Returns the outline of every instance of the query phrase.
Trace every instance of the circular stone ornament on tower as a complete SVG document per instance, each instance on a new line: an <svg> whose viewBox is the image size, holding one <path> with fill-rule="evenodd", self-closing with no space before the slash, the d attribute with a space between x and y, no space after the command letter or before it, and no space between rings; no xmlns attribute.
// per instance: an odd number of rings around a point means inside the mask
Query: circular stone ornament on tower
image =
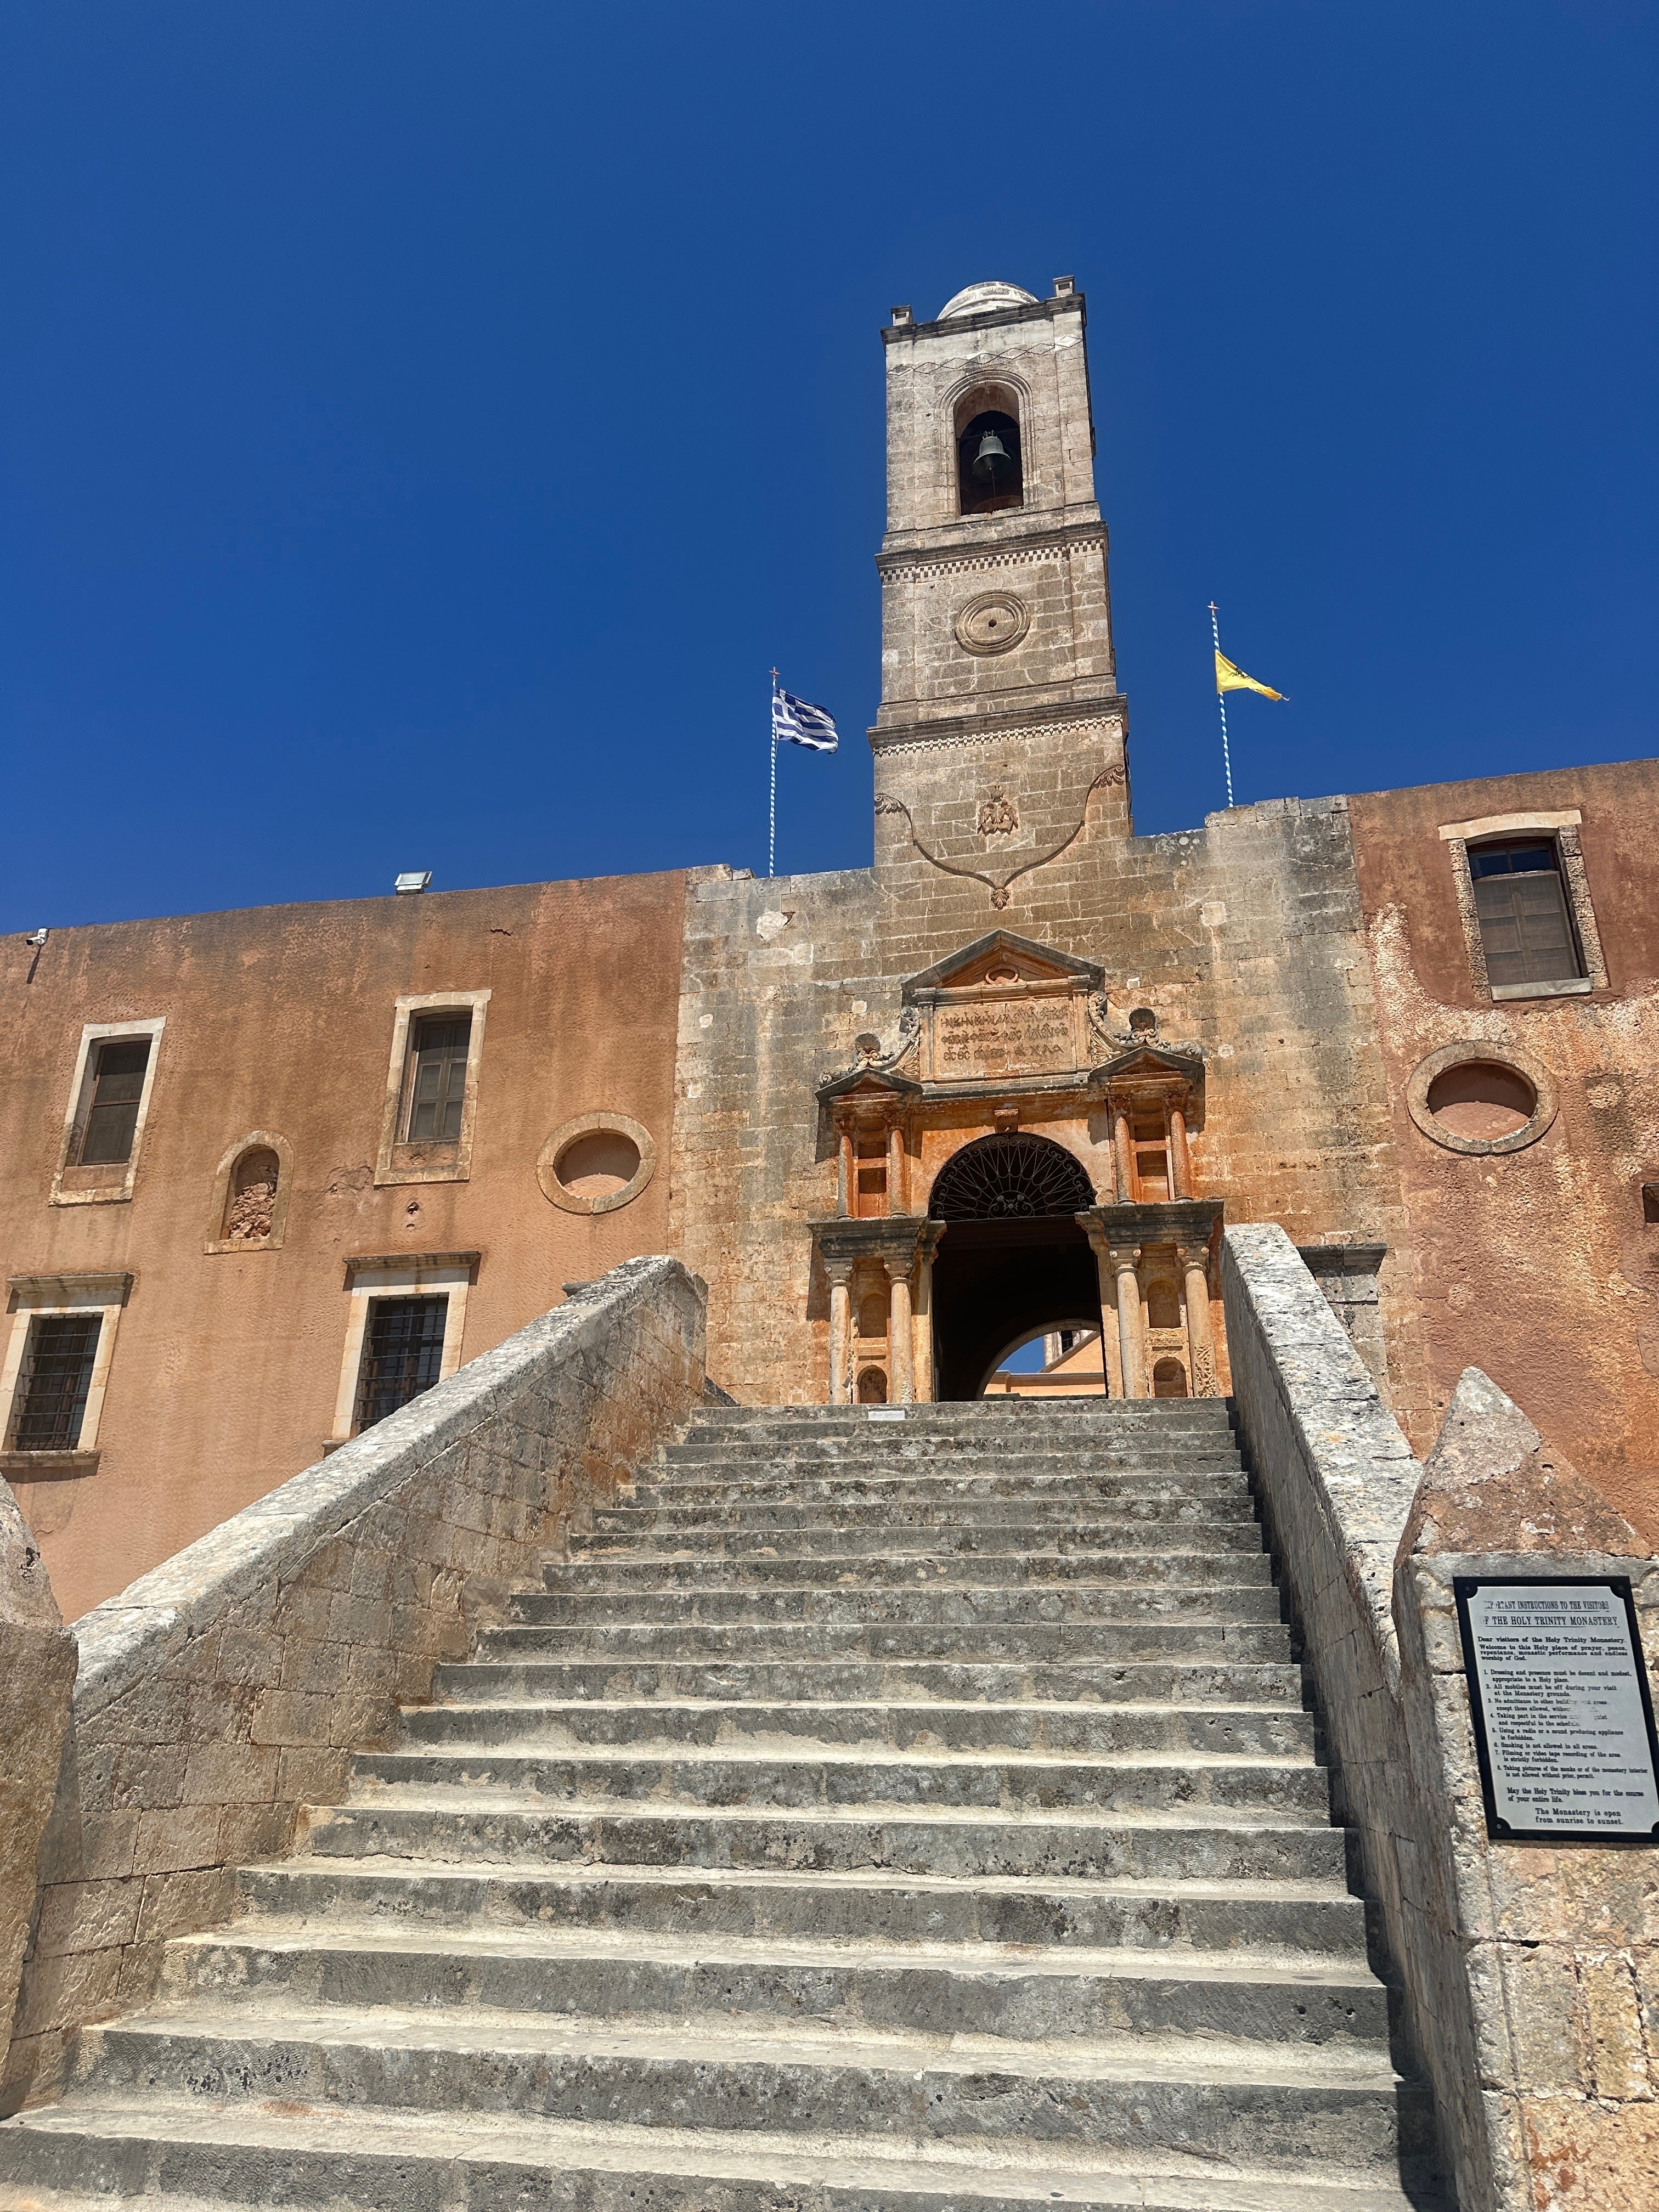
<svg viewBox="0 0 1659 2212"><path fill-rule="evenodd" d="M656 1145L644 1126L621 1112L596 1111L574 1117L558 1127L548 1138L537 1158L537 1176L544 1196L562 1211L593 1216L617 1210L638 1197L650 1182L656 1163Z"/></svg>
<svg viewBox="0 0 1659 2212"><path fill-rule="evenodd" d="M983 594L969 602L957 614L954 626L955 636L964 650L977 656L993 655L1010 651L1022 641L1030 629L1030 611L1021 600L1006 591Z"/></svg>
<svg viewBox="0 0 1659 2212"><path fill-rule="evenodd" d="M1407 1089L1407 1108L1416 1127L1437 1146L1452 1152L1480 1158L1522 1150L1540 1138L1553 1123L1559 1104L1556 1086L1547 1070L1528 1054L1510 1046L1471 1040L1454 1043L1428 1055L1413 1073Z"/></svg>

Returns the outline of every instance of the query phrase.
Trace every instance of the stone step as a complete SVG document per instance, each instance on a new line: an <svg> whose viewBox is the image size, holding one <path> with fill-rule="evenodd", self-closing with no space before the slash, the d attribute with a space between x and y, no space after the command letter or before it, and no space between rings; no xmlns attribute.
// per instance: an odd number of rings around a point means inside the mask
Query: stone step
<svg viewBox="0 0 1659 2212"><path fill-rule="evenodd" d="M1202 1493L1247 1504L1251 1495L1247 1478L1238 1470L1209 1465L1152 1474L1147 1471L1084 1471L1066 1460L1051 1468L1023 1471L944 1471L922 1466L897 1472L851 1467L835 1472L801 1467L781 1468L769 1461L750 1471L720 1474L696 1468L680 1475L653 1468L618 1494L624 1502L657 1505L779 1501L803 1504L840 1502L1021 1498L1063 1500L1074 1507L1132 1501L1144 1511L1157 1500L1148 1494L1158 1488L1199 1488Z"/></svg>
<svg viewBox="0 0 1659 2212"><path fill-rule="evenodd" d="M895 1437L872 1443L862 1438L849 1445L830 1440L796 1446L761 1441L712 1443L688 1442L666 1445L634 1479L648 1482L680 1480L829 1478L939 1480L1065 1476L1085 1480L1150 1481L1192 1474L1240 1474L1242 1461L1231 1438L1195 1437L1142 1451L1079 1440L1012 1444L990 1442L951 1445L923 1437L905 1439Z"/></svg>
<svg viewBox="0 0 1659 2212"><path fill-rule="evenodd" d="M808 1810L604 1800L531 1808L510 1792L407 1788L315 1813L306 1845L316 1857L384 1856L460 1861L471 1857L535 1866L581 1859L592 1864L933 1872L969 1881L997 1875L1079 1879L1303 1881L1340 1877L1345 1863L1343 1833L1303 1812L1215 1806L1188 1809L1005 1811L998 1808L818 1806Z"/></svg>
<svg viewBox="0 0 1659 2212"><path fill-rule="evenodd" d="M1272 1808L1317 1819L1329 1816L1326 1771L1313 1763L1237 1754L1123 1753L1110 1757L996 1757L952 1750L882 1756L863 1747L831 1747L791 1752L736 1745L684 1748L665 1756L595 1749L551 1753L464 1745L359 1753L353 1762L352 1804L374 1805L398 1789L517 1792L526 1810L561 1802L649 1802L653 1810L666 1806L779 1808L995 1808L1044 1812L1058 1809Z"/></svg>
<svg viewBox="0 0 1659 2212"><path fill-rule="evenodd" d="M0 2125L0 2206L11 2212L106 2212L112 2201L190 2212L198 2206L262 2203L345 2212L1049 2212L1055 2203L1079 2212L1425 2212L1440 2202L1423 2188L1364 2172L1324 2168L1315 2179L1265 2167L1251 2154L1200 2160L1139 2144L1120 2155L1040 2142L1000 2142L993 2164L979 2138L886 2142L863 2136L550 2121L528 2116L272 2100L265 2107L155 2095L46 2109Z"/></svg>
<svg viewBox="0 0 1659 2212"><path fill-rule="evenodd" d="M1002 1704L747 1702L732 1700L559 1702L550 1697L490 1703L474 1701L405 1709L401 1718L405 1746L517 1746L833 1743L858 1746L1088 1754L1147 1751L1201 1758L1223 1753L1297 1760L1313 1756L1313 1717L1290 1710L1159 1705L1108 1707L1063 1703Z"/></svg>
<svg viewBox="0 0 1659 2212"><path fill-rule="evenodd" d="M514 1698L748 1701L772 1698L820 1704L859 1699L1076 1703L1087 1712L1124 1703L1243 1704L1298 1711L1304 1700L1300 1671L1289 1659L1206 1658L1104 1660L1034 1664L1016 1657L1010 1662L782 1658L775 1656L749 1660L479 1660L441 1664L434 1674L433 1695L456 1704Z"/></svg>
<svg viewBox="0 0 1659 2212"><path fill-rule="evenodd" d="M343 1920L402 1931L429 1925L502 1929L510 1938L557 1924L629 1938L666 1934L699 1942L727 1936L1012 1945L1025 1949L1126 1948L1164 1956L1189 1951L1311 1956L1355 1965L1364 1957L1364 1906L1334 1873L1321 1878L1231 1881L983 1877L971 1881L938 1875L853 1870L565 1865L430 1862L416 1859L300 1857L241 1871L239 1887L245 1907L269 1922L299 1917L313 1928Z"/></svg>
<svg viewBox="0 0 1659 2212"><path fill-rule="evenodd" d="M687 1528L668 1524L658 1531L628 1522L623 1508L604 1508L613 1526L572 1534L568 1547L571 1562L597 1557L651 1559L794 1555L829 1559L902 1556L914 1559L919 1553L941 1559L1030 1554L1086 1557L1123 1549L1127 1524L1120 1519L1067 1521L1059 1516L1041 1523L1018 1521L994 1524L869 1519L785 1526L711 1512ZM1250 1550L1261 1543L1261 1530L1242 1513L1237 1525L1250 1535ZM1194 1522L1215 1518L1213 1507L1198 1506L1194 1510Z"/></svg>
<svg viewBox="0 0 1659 2212"><path fill-rule="evenodd" d="M350 2103L371 2112L416 2105L427 2112L488 2112L572 2122L683 2123L725 2132L852 2132L890 2142L954 2140L1000 2156L1008 2142L1123 2153L1150 2139L1211 2156L1364 2172L1414 2146L1415 2100L1372 2049L1305 2044L1283 2048L1198 2038L1121 2037L1020 2043L992 2037L938 2038L699 2014L673 2021L622 2017L600 2026L481 2008L422 2008L416 2017L338 2008L287 2011L267 2001L240 2023L214 2013L149 2014L82 2034L82 2078L93 2096L152 2094L161 2082L180 2085L204 2104Z"/></svg>
<svg viewBox="0 0 1659 2212"><path fill-rule="evenodd" d="M680 1440L690 1444L767 1444L785 1452L823 1442L858 1449L908 1444L994 1444L1008 1449L1052 1451L1061 1444L1097 1444L1114 1451L1150 1451L1194 1437L1231 1443L1235 1431L1222 1398L1201 1398L1155 1411L1151 1405L1107 1405L1097 1399L1075 1398L1062 1407L1010 1405L910 1405L907 1407L743 1407L744 1418L698 1413Z"/></svg>
<svg viewBox="0 0 1659 2212"><path fill-rule="evenodd" d="M334 2007L406 2011L473 2007L583 2020L720 2014L902 2033L926 2021L929 2033L1034 2041L1128 2035L1213 2035L1276 2045L1343 2045L1384 2057L1389 2031L1387 1992L1360 1960L1073 1948L1035 1959L1012 1945L933 1942L900 1947L842 1939L657 1936L579 1929L397 1929L365 1922L301 1929L278 1920L245 1920L227 1931L176 1940L167 1947L161 2002L225 2012L268 1997L288 2011Z"/></svg>
<svg viewBox="0 0 1659 2212"><path fill-rule="evenodd" d="M648 1533L659 1530L738 1526L833 1531L858 1526L924 1530L1068 1528L1077 1524L1113 1527L1115 1519L1098 1503L1093 1507L1060 1495L1051 1498L851 1499L844 1502L794 1503L785 1499L754 1501L739 1493L726 1503L686 1505L615 1504L594 1508L592 1523L594 1531ZM1231 1478L1194 1477L1194 1484L1216 1484ZM1247 1518L1241 1498L1237 1518ZM1212 1510L1204 1517L1224 1517Z"/></svg>
<svg viewBox="0 0 1659 2212"><path fill-rule="evenodd" d="M617 1551L550 1563L544 1569L543 1585L548 1591L724 1589L738 1587L907 1587L930 1583L939 1586L1032 1587L1129 1579L1163 1581L1179 1572L1209 1577L1237 1570L1241 1580L1261 1579L1271 1573L1254 1524L1207 1530L1165 1529L1167 1545L1086 1553L986 1552L943 1557L924 1551L866 1554L854 1564L834 1556L750 1552L737 1565L717 1558L668 1559ZM1194 1535L1216 1540L1198 1545Z"/></svg>
<svg viewBox="0 0 1659 2212"><path fill-rule="evenodd" d="M487 1631L478 1640L480 1657L657 1658L685 1661L698 1657L804 1659L843 1657L1048 1661L1178 1657L1266 1661L1288 1658L1288 1632L1279 1622L1277 1592L1207 1593L1195 1621L1158 1619L1149 1606L1140 1620L915 1622L902 1620L845 1623L586 1623L578 1626L507 1626Z"/></svg>
<svg viewBox="0 0 1659 2212"><path fill-rule="evenodd" d="M1048 1585L956 1581L921 1575L890 1585L836 1581L799 1587L747 1583L729 1575L726 1586L653 1589L633 1584L617 1589L602 1574L573 1589L515 1593L508 1607L509 1620L520 1625L550 1627L599 1624L641 1626L662 1624L846 1626L881 1623L931 1624L1127 1622L1152 1620L1279 1620L1282 1608L1264 1554L1235 1554L1197 1570L1166 1573L1156 1560L1129 1561L1123 1574L1068 1579Z"/></svg>

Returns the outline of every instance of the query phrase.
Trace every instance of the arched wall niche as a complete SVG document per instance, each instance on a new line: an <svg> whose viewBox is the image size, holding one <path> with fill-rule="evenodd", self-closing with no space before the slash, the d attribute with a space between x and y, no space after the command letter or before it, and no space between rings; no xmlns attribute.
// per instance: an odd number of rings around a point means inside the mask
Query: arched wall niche
<svg viewBox="0 0 1659 2212"><path fill-rule="evenodd" d="M294 1153L290 1142L278 1132L259 1129L247 1133L228 1149L216 1170L204 1252L210 1254L276 1250L283 1244L292 1182Z"/></svg>

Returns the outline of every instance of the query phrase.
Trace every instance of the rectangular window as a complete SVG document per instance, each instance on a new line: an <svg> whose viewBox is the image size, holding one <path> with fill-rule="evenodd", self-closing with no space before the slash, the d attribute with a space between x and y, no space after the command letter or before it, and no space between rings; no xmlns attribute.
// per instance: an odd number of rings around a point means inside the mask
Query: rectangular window
<svg viewBox="0 0 1659 2212"><path fill-rule="evenodd" d="M14 1419L8 1448L20 1451L73 1451L78 1447L103 1322L100 1312L34 1317L29 1323L27 1346L15 1395Z"/></svg>
<svg viewBox="0 0 1659 2212"><path fill-rule="evenodd" d="M1482 945L1491 985L1495 988L1577 979L1585 973L1571 925L1555 841L1535 838L1528 841L1469 847L1468 856Z"/></svg>
<svg viewBox="0 0 1659 2212"><path fill-rule="evenodd" d="M77 1163L81 1165L125 1164L131 1158L152 1041L148 1037L112 1039L97 1046L90 1098Z"/></svg>
<svg viewBox="0 0 1659 2212"><path fill-rule="evenodd" d="M423 1018L416 1024L411 1063L406 1142L413 1143L455 1143L460 1137L471 1024L471 1013Z"/></svg>
<svg viewBox="0 0 1659 2212"><path fill-rule="evenodd" d="M407 1296L370 1300L355 1425L359 1431L370 1427L434 1385L441 1378L448 1301L445 1295Z"/></svg>

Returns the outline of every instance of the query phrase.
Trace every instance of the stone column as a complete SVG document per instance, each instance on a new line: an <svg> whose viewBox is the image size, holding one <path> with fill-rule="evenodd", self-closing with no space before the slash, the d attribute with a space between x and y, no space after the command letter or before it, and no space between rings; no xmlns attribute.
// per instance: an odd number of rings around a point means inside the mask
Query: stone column
<svg viewBox="0 0 1659 2212"><path fill-rule="evenodd" d="M908 1213L908 1195L905 1186L905 1152L903 1131L896 1124L890 1129L888 1136L887 1176L888 1212L890 1215Z"/></svg>
<svg viewBox="0 0 1659 2212"><path fill-rule="evenodd" d="M1171 1103L1168 1110L1168 1142L1172 1198L1186 1200L1193 1196L1191 1164L1184 1111L1179 1104Z"/></svg>
<svg viewBox="0 0 1659 2212"><path fill-rule="evenodd" d="M853 1212L854 1176L853 1137L849 1131L843 1129L837 1133L837 1179L836 1212L842 1218Z"/></svg>
<svg viewBox="0 0 1659 2212"><path fill-rule="evenodd" d="M1183 1274L1191 1395L1195 1397L1215 1397L1218 1392L1209 1292L1209 1255L1207 1244L1182 1246L1180 1259Z"/></svg>
<svg viewBox="0 0 1659 2212"><path fill-rule="evenodd" d="M1091 1226L1088 1234L1097 1262L1102 1315L1102 1350L1108 1397L1121 1398L1125 1394L1119 1335L1116 1279L1110 1247L1099 1230Z"/></svg>
<svg viewBox="0 0 1659 2212"><path fill-rule="evenodd" d="M1126 1107L1114 1103L1113 1116L1116 1182L1116 1197L1119 1203L1130 1204L1135 1201L1135 1171L1131 1122Z"/></svg>
<svg viewBox="0 0 1659 2212"><path fill-rule="evenodd" d="M915 1395L917 1402L933 1402L934 1391L932 1305L933 1254L924 1246L919 1256L917 1290L915 1311Z"/></svg>
<svg viewBox="0 0 1659 2212"><path fill-rule="evenodd" d="M894 1402L908 1405L915 1401L915 1370L909 1258L900 1260L888 1257L884 1262L890 1279L890 1298L888 1345L890 1397Z"/></svg>
<svg viewBox="0 0 1659 2212"><path fill-rule="evenodd" d="M1145 1398L1148 1392L1140 1292L1137 1268L1139 1248L1133 1246L1113 1247L1110 1258L1116 1285L1116 1302L1123 1396L1127 1398Z"/></svg>
<svg viewBox="0 0 1659 2212"><path fill-rule="evenodd" d="M830 1362L829 1404L840 1405L848 1401L848 1363L850 1310L849 1282L852 1268L851 1260L825 1258L824 1265L830 1283Z"/></svg>

